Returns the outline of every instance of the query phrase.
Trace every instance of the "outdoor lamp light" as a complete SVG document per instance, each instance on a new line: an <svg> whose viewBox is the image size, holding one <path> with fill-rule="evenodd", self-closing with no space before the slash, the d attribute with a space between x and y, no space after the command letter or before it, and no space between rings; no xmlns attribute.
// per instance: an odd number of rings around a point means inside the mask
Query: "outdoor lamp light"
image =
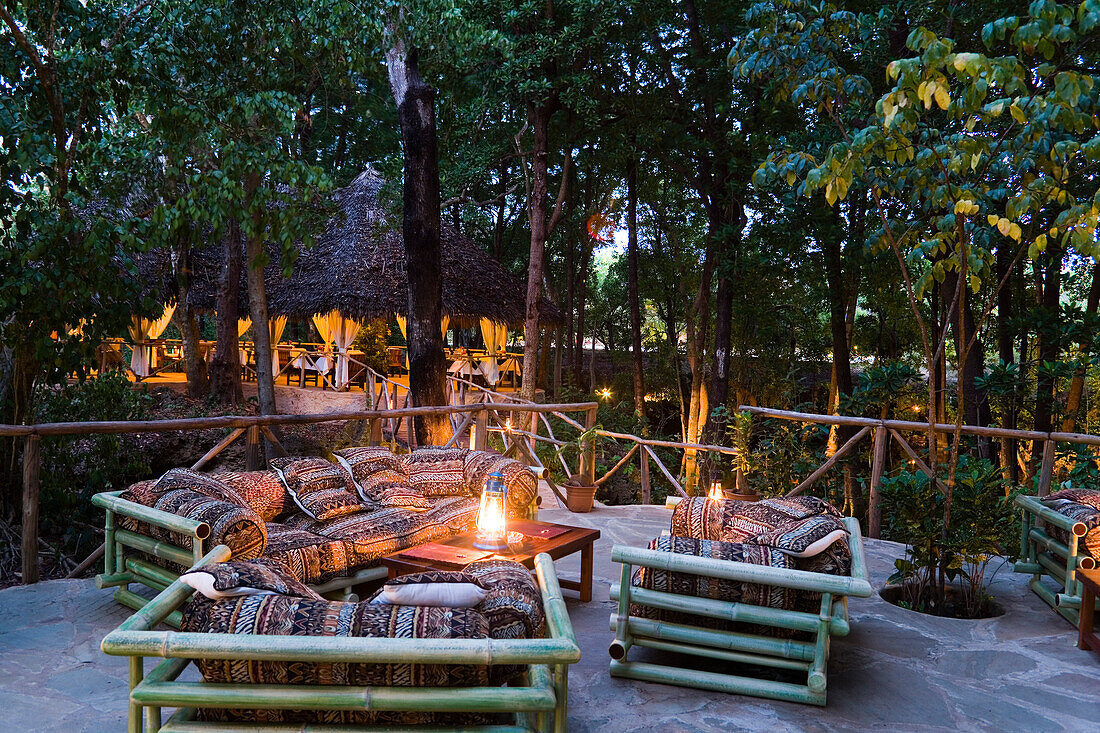
<svg viewBox="0 0 1100 733"><path fill-rule="evenodd" d="M725 498L721 482L720 480L714 480L711 484L707 497L708 500L719 501Z"/></svg>
<svg viewBox="0 0 1100 733"><path fill-rule="evenodd" d="M501 472L493 471L485 482L481 496L477 521L477 532L473 546L478 549L496 552L502 552L508 549L505 513L505 505L506 489Z"/></svg>

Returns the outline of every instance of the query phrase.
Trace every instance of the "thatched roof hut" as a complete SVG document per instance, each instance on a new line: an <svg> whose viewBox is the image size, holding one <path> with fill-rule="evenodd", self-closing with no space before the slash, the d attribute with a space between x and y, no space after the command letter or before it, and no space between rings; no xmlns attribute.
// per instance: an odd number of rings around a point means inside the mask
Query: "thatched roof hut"
<svg viewBox="0 0 1100 733"><path fill-rule="evenodd" d="M301 319L338 310L344 317L360 322L388 319L407 312L407 272L399 223L378 202L384 180L368 168L349 185L332 194L339 211L328 221L313 247L301 250L288 280L281 275L276 250L269 252L272 263L264 269L269 313ZM443 312L454 325L473 326L484 317L514 327L522 324L525 316L526 280L510 272L450 225L441 227L443 290ZM224 264L224 247L219 243L194 251L191 262L192 282L189 304L198 311L216 311L219 278ZM167 252L143 254L138 266L148 287L160 287L167 295L177 292ZM542 304L543 321L553 323L561 317L557 307L545 299ZM247 290L242 272L239 307L242 318L248 313Z"/></svg>

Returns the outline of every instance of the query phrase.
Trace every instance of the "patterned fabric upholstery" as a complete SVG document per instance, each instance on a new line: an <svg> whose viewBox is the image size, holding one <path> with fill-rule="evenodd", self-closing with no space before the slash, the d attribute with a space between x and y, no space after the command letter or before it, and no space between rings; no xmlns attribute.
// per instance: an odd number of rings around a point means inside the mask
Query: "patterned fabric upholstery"
<svg viewBox="0 0 1100 733"><path fill-rule="evenodd" d="M386 469L380 469L357 481L356 485L360 496L363 500L385 507L399 507L419 511L423 511L431 508L431 504L419 490L411 486L403 472Z"/></svg>
<svg viewBox="0 0 1100 733"><path fill-rule="evenodd" d="M467 451L462 449L423 448L400 457L409 485L427 497L454 496L468 496L481 489L467 485L464 473L464 461Z"/></svg>
<svg viewBox="0 0 1100 733"><path fill-rule="evenodd" d="M201 473L187 468L174 468L169 470L158 479L151 487L152 493L161 494L178 489L186 489L227 503L248 506L244 500L236 491L213 475Z"/></svg>
<svg viewBox="0 0 1100 733"><path fill-rule="evenodd" d="M323 600L321 596L299 581L285 565L279 561L268 558L259 558L246 561L233 561L209 564L191 572L212 575L214 589L224 592L232 592L242 587L287 596L313 600Z"/></svg>
<svg viewBox="0 0 1100 733"><path fill-rule="evenodd" d="M214 478L231 488L247 506L251 507L265 522L275 520L279 515L293 507L292 501L284 485L273 471L252 471L248 472L225 472L212 474Z"/></svg>
<svg viewBox="0 0 1100 733"><path fill-rule="evenodd" d="M269 464L281 479L294 502L305 514L320 521L363 511L366 507L361 506L353 488L351 478L343 468L318 458L299 458L288 457L273 459Z"/></svg>
<svg viewBox="0 0 1100 733"><path fill-rule="evenodd" d="M335 578L349 575L358 568L353 560L354 554L343 540L331 538L279 523L267 522L268 541L264 557L281 563L302 582L308 584L324 583Z"/></svg>
<svg viewBox="0 0 1100 733"><path fill-rule="evenodd" d="M470 495L478 496L489 474L496 471L502 474L506 488L506 500L509 516L526 516L528 508L538 494L538 483L533 473L521 462L492 453L481 451L466 451L463 470L465 483L470 487Z"/></svg>
<svg viewBox="0 0 1100 733"><path fill-rule="evenodd" d="M764 532L751 539L752 543L773 547L796 557L806 557L820 552L833 543L842 541L846 542L847 530L839 518L828 514L809 517L782 525L770 531Z"/></svg>
<svg viewBox="0 0 1100 733"><path fill-rule="evenodd" d="M1079 541L1079 549L1095 559L1100 560L1100 491L1084 489L1065 489L1045 497L1042 501L1046 506L1076 522L1081 522L1087 527L1087 533ZM1049 523L1046 528L1051 537L1067 545L1070 540L1070 533Z"/></svg>
<svg viewBox="0 0 1100 733"><path fill-rule="evenodd" d="M265 548L267 536L264 521L250 508L234 503L228 503L186 488L171 490L157 494L145 483L133 487L122 494L122 498L180 516L208 523L211 528L211 534L204 542L204 547L211 547L223 543L231 549L233 559L246 560L260 557ZM189 550L192 546L190 536L175 533L122 516L119 521L122 527Z"/></svg>
<svg viewBox="0 0 1100 733"><path fill-rule="evenodd" d="M486 560L473 563L465 568L464 574L474 578L489 591L487 597L475 608L485 615L489 623L489 633L492 638L502 639L534 638L542 635L545 619L541 594L530 573L522 564L507 560Z"/></svg>
<svg viewBox="0 0 1100 733"><path fill-rule="evenodd" d="M475 528L478 505L477 499L453 497L436 500L428 511L418 513L402 508L384 508L371 512L352 515L319 522L298 513L285 521L287 527L343 542L346 555L345 568L329 576L336 577L349 574L348 570L374 566L382 556L413 546L446 538ZM317 582L303 578L304 582Z"/></svg>
<svg viewBox="0 0 1100 733"><path fill-rule="evenodd" d="M357 482L377 471L381 470L402 471L402 465L400 459L387 448L379 446L361 446L334 451L334 456L341 458L347 463L352 473L353 480Z"/></svg>
<svg viewBox="0 0 1100 733"><path fill-rule="evenodd" d="M488 637L489 626L486 617L474 609L456 609L308 600L277 595L254 595L219 601L198 598L185 607L181 630L196 632L316 636L321 637L381 637L415 639L475 639ZM206 682L234 683L301 684L414 687L456 687L504 684L514 670L499 666L420 664L317 663L252 660L195 660ZM402 723L429 724L475 722L470 715L450 716L428 713L389 713L369 711L331 712L261 710L203 710L205 720L244 720L256 722L316 722L358 724Z"/></svg>
<svg viewBox="0 0 1100 733"><path fill-rule="evenodd" d="M769 532L790 522L817 515L828 514L839 517L840 513L826 501L811 496L797 496L763 500L758 502L749 502L733 500L710 500L703 497L694 497L680 502L674 511L671 523L671 535L730 542L744 542L762 533Z"/></svg>

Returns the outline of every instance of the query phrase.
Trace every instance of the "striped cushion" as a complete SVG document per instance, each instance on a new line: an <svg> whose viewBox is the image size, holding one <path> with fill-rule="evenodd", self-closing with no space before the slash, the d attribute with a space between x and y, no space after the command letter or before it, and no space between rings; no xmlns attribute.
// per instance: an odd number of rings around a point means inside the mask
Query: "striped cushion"
<svg viewBox="0 0 1100 733"><path fill-rule="evenodd" d="M827 514L839 517L840 513L826 501L814 497L797 496L770 499L754 502L731 500L711 500L704 497L692 497L679 503L673 513L671 524L671 535L727 542L740 542L749 541L756 536L809 517Z"/></svg>
<svg viewBox="0 0 1100 733"><path fill-rule="evenodd" d="M204 547L212 547L218 544L225 544L231 550L233 559L246 560L260 557L266 546L266 528L262 519L250 508L221 501L189 489L175 489L158 495L152 506L159 510L207 523L211 528L211 534L204 542ZM145 533L154 538L188 549L192 546L191 538L153 526L135 523L134 531ZM124 496L135 500L136 495Z"/></svg>
<svg viewBox="0 0 1100 733"><path fill-rule="evenodd" d="M318 458L287 458L274 458L269 464L280 478L294 502L305 514L320 521L362 511L368 508L361 506L352 484L351 478L343 468Z"/></svg>
<svg viewBox="0 0 1100 733"><path fill-rule="evenodd" d="M354 480L359 481L377 471L381 470L402 471L402 465L399 458L391 452L388 448L376 446L360 446L333 451L335 457L342 458L350 468Z"/></svg>
<svg viewBox="0 0 1100 733"><path fill-rule="evenodd" d="M433 497L444 496L462 496L471 495L471 491L466 482L464 472L464 461L467 451L463 449L422 448L400 458L407 476L409 485L425 496ZM474 491L480 491L480 485Z"/></svg>
<svg viewBox="0 0 1100 733"><path fill-rule="evenodd" d="M400 507L412 510L423 511L430 509L432 505L423 494L409 484L408 480L404 474L393 470L381 469L356 482L359 495L363 500L381 505L385 507Z"/></svg>
<svg viewBox="0 0 1100 733"><path fill-rule="evenodd" d="M164 473L151 487L152 493L161 494L178 489L187 489L224 502L243 506L247 505L243 498L229 486L213 475L201 473L187 468L173 468Z"/></svg>
<svg viewBox="0 0 1100 733"><path fill-rule="evenodd" d="M312 584L324 583L335 578L350 575L357 568L354 551L343 541L279 523L269 522L266 526L269 540L263 557L279 562L303 583Z"/></svg>

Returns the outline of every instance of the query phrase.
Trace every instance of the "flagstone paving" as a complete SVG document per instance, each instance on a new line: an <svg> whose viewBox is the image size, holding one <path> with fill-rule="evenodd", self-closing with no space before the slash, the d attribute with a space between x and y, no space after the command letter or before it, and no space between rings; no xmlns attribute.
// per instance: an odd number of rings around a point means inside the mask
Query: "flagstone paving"
<svg viewBox="0 0 1100 733"><path fill-rule="evenodd" d="M573 514L558 508L541 511L540 519L600 528L602 535L596 546L594 601L586 605L570 599L570 613L584 657L570 672L570 732L693 731L1096 731L1100 699L1100 657L1075 649L1075 630L1026 589L1026 579L1003 566L993 580L993 593L1007 611L999 618L977 621L932 618L892 606L878 597L851 600L852 635L833 642L829 673L829 705L822 708L611 678L607 675L610 604L607 584L619 573L608 557L613 543L641 546L668 526L669 512L661 507L597 507L591 514ZM0 730L105 732L125 729L126 662L103 655L98 648L101 637L128 615L88 580L48 582L0 591ZM873 584L882 586L902 548L885 540L866 542ZM576 578L580 570L577 556L556 563L561 576Z"/></svg>

